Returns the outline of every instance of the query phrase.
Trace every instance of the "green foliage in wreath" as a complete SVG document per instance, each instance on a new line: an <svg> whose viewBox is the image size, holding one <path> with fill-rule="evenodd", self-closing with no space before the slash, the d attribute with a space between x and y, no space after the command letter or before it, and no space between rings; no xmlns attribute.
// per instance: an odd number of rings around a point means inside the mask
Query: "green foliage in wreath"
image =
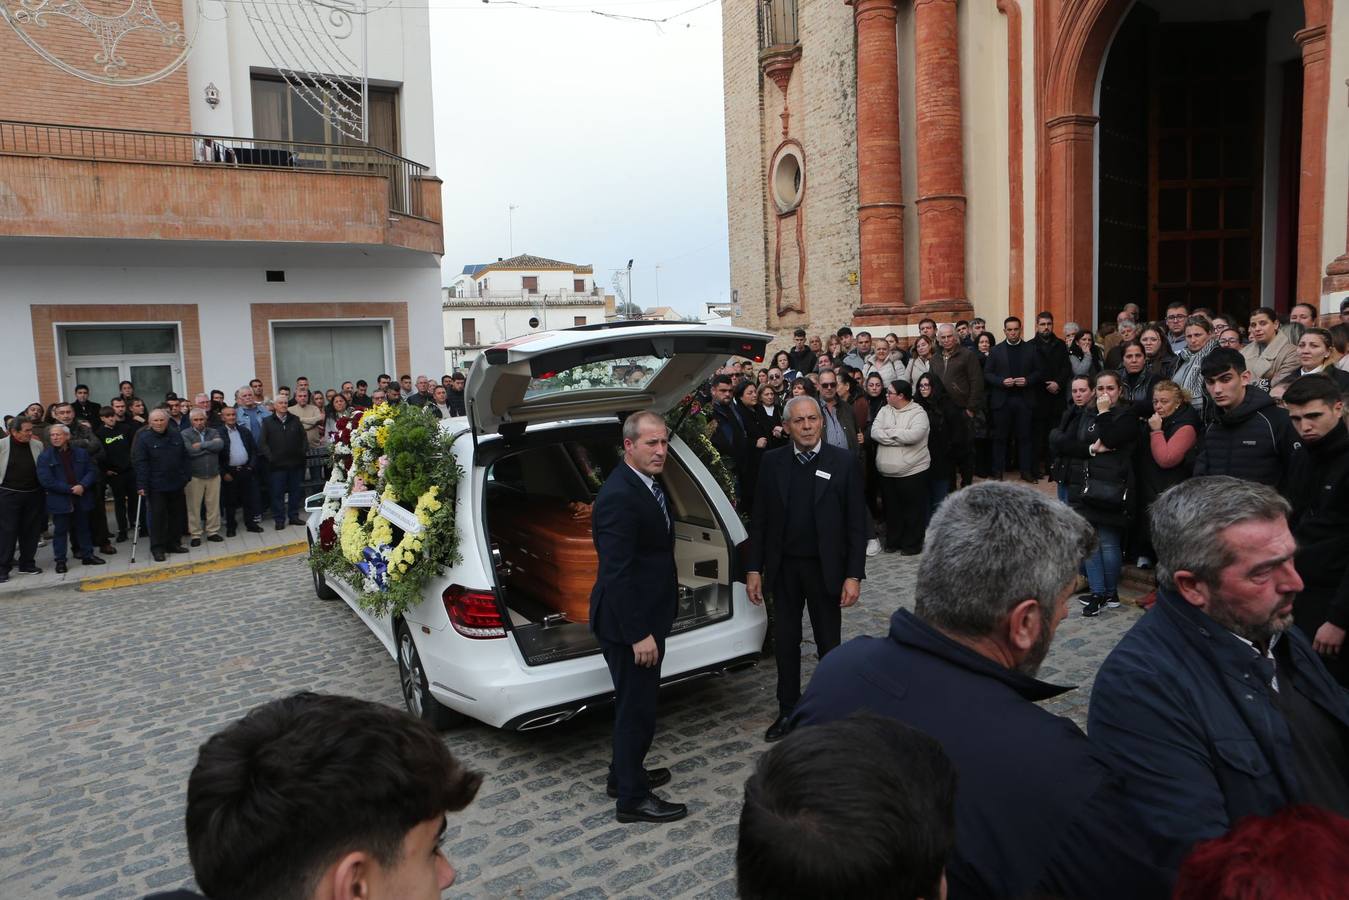
<svg viewBox="0 0 1349 900"><path fill-rule="evenodd" d="M748 523L749 510L740 509L733 478L721 455L710 439L717 426L712 419L710 407L701 404L693 395L687 395L677 406L666 414L666 421L671 433L684 441L714 476L717 483L743 522Z"/></svg>
<svg viewBox="0 0 1349 900"><path fill-rule="evenodd" d="M320 540L311 553L310 565L330 579L339 579L358 591L357 603L375 616L398 616L422 602L426 585L459 559L458 536L454 521L457 484L461 474L452 451L453 439L429 410L407 404L381 405L351 418L344 429L339 423L330 484L343 484L347 494L374 490L380 506L368 508L346 505L341 498L326 499L320 524ZM380 512L393 504L414 515L423 527L419 533L406 533Z"/></svg>

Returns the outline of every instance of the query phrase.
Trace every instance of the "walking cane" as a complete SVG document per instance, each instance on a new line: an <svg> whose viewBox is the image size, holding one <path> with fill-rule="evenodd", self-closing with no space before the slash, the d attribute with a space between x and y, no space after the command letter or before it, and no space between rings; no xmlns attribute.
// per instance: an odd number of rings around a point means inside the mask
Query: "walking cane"
<svg viewBox="0 0 1349 900"><path fill-rule="evenodd" d="M136 557L136 550L139 534L139 524L141 513L142 504L144 496L138 492L133 535L133 539L129 563L134 564Z"/></svg>

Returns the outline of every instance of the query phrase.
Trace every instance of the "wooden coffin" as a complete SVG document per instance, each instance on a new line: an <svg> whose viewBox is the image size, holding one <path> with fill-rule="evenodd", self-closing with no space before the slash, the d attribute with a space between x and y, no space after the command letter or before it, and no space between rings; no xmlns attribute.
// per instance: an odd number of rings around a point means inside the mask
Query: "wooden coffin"
<svg viewBox="0 0 1349 900"><path fill-rule="evenodd" d="M584 623L589 621L589 596L597 578L598 560L593 543L589 507L546 498L531 498L526 501L512 499L494 500L489 508L491 536L501 555L500 577L505 588L525 594L572 622Z"/></svg>

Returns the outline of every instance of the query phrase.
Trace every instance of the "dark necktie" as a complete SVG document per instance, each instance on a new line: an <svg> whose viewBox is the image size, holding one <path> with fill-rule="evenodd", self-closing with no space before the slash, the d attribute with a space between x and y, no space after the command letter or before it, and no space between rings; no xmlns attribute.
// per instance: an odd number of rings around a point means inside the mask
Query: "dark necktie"
<svg viewBox="0 0 1349 900"><path fill-rule="evenodd" d="M653 481L651 485L651 490L656 500L660 507L668 528L670 521L665 495L659 483Z"/></svg>
<svg viewBox="0 0 1349 900"><path fill-rule="evenodd" d="M799 462L804 465L810 464L816 456L816 451L807 451L799 452L796 454Z"/></svg>

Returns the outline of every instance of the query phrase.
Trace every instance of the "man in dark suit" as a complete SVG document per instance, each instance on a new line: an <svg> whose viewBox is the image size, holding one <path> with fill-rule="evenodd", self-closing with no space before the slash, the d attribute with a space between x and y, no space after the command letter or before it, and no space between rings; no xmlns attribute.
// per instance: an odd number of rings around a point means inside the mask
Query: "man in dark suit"
<svg viewBox="0 0 1349 900"><path fill-rule="evenodd" d="M985 381L990 393L990 405L994 422L994 439L992 449L992 478L1000 479L1005 468L1007 439L1013 433L1017 441L1020 472L1024 481L1034 482L1032 426L1036 394L1043 378L1038 366L1040 355L1033 346L1022 339L1022 324L1019 318L1012 316L1004 321L1005 340L994 347L989 356L985 370Z"/></svg>
<svg viewBox="0 0 1349 900"><path fill-rule="evenodd" d="M1041 375L1041 385L1034 393L1034 403L1032 429L1033 452L1032 459L1032 474L1036 476L1050 471L1051 457L1048 446L1048 434L1061 420L1072 378L1072 372L1066 343L1054 334L1054 318L1050 311L1041 311L1036 318L1036 334L1031 343L1038 357L1035 368Z"/></svg>
<svg viewBox="0 0 1349 900"><path fill-rule="evenodd" d="M823 438L823 420L818 402L804 395L787 401L782 421L793 442L766 453L762 459L751 523L751 538L746 565L749 600L760 605L766 592L774 595L774 638L778 674L777 693L779 715L764 735L769 743L783 738L790 730L789 719L800 696L800 650L803 610L809 614L819 659L838 646L841 638L841 608L856 604L865 572L865 550L869 535L861 472L855 454L829 445Z"/></svg>
<svg viewBox="0 0 1349 900"><path fill-rule="evenodd" d="M607 792L617 799L618 822L671 822L685 817L688 807L656 797L650 790L671 780L669 769L644 770L643 762L654 736L661 663L667 638L676 616L678 584L674 554L673 522L664 490L658 481L669 452L669 433L662 415L651 411L630 414L623 426L624 460L606 480L592 507L593 537L599 561L598 577L590 598L590 619L615 687L615 727Z"/></svg>

